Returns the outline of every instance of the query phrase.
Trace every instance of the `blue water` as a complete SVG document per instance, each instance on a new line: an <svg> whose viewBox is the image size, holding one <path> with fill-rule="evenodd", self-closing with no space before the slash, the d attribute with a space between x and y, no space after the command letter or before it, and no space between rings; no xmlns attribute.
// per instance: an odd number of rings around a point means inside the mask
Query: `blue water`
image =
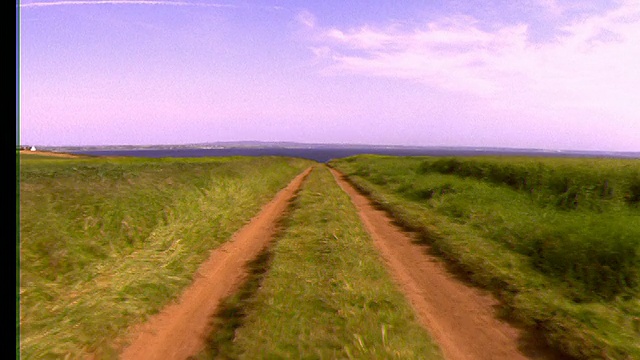
<svg viewBox="0 0 640 360"><path fill-rule="evenodd" d="M487 149L441 148L382 148L372 147L350 148L281 148L257 147L255 148L231 148L213 149L191 148L169 149L137 149L115 150L86 150L68 151L73 153L97 156L126 156L155 158L174 157L215 157L238 156L279 156L303 158L323 163L333 159L341 158L361 154L373 154L399 156L464 156L497 155L540 156L583 157L597 157L640 158L640 153L609 153L587 152L548 152L533 150Z"/></svg>

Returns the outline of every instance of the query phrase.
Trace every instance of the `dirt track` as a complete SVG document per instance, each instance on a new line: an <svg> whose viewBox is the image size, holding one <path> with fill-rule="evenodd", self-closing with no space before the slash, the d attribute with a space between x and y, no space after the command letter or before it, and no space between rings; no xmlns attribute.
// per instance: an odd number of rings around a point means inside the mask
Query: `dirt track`
<svg viewBox="0 0 640 360"><path fill-rule="evenodd" d="M236 290L246 276L245 264L254 258L266 247L276 231L277 222L284 212L305 178L311 172L311 167L298 176L269 203L249 223L236 233L230 241L213 251L207 261L201 265L191 286L183 293L178 302L169 306L143 324L139 325L132 330L132 342L121 354L121 359L144 360L159 359L166 360L170 359L183 360L198 353L203 348L205 338L208 334L210 316L214 314L221 300Z"/></svg>
<svg viewBox="0 0 640 360"><path fill-rule="evenodd" d="M331 168L336 181L351 198L358 210L365 227L372 237L386 264L411 303L419 319L429 331L439 345L446 359L554 359L561 358L527 333L518 328L498 319L496 311L500 304L491 294L466 284L447 271L445 265L437 258L429 254L425 246L415 244L410 236L395 225L385 212L375 208L368 198L361 194L343 178L341 174Z"/></svg>
<svg viewBox="0 0 640 360"><path fill-rule="evenodd" d="M415 244L410 236L394 225L385 212L376 209L366 197L357 192L339 173L332 169L335 179L358 209L361 219L393 276L409 300L422 324L426 327L440 347L446 359L561 359L558 355L520 329L497 318L496 310L500 304L491 294L466 284L447 271L445 265L437 258L427 253L425 246ZM276 224L311 169L308 169L297 177L284 189L248 224L235 234L232 240L212 252L209 258L200 268L195 280L176 303L172 304L153 317L146 323L134 327L131 332L132 343L120 354L122 359L148 360L153 359L186 359L198 353L204 346L204 340L210 330L209 320L223 299L237 289L246 276L245 264L254 258L268 245L276 230Z"/></svg>

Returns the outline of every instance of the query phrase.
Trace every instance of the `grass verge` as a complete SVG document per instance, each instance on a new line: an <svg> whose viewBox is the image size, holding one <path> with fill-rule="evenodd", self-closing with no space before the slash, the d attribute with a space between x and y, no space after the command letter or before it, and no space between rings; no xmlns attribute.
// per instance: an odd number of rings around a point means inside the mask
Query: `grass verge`
<svg viewBox="0 0 640 360"><path fill-rule="evenodd" d="M29 157L21 159L19 192L20 310L20 354L22 358L76 358L92 354L105 358L115 358L119 345L114 339L120 338L131 324L143 321L177 296L190 281L194 272L210 251L228 239L297 174L313 163L305 160L270 157L249 158L146 159L140 158L46 159Z"/></svg>
<svg viewBox="0 0 640 360"><path fill-rule="evenodd" d="M569 211L539 204L541 199L491 181L424 172L425 158L405 158L361 156L335 161L330 164L345 173L353 184L391 214L405 228L420 233L422 238L451 263L463 271L476 283L492 290L506 303L510 316L540 329L550 344L567 354L579 358L631 359L640 357L640 301L634 273L640 268L637 257L639 248L637 233L640 229L637 209L626 205L624 197L606 200L605 210L577 209ZM621 280L621 271L608 276L597 268L616 259L629 259L624 268L628 275ZM528 251L541 235L551 249L537 254ZM585 269L597 275L586 280L600 283L602 288L594 289L578 275L590 274ZM561 263L565 267L549 268L553 263ZM618 242L628 247L611 246ZM601 259L598 254L611 254Z"/></svg>
<svg viewBox="0 0 640 360"><path fill-rule="evenodd" d="M239 295L231 298L233 318L232 335L228 332L222 336L214 335L215 340L211 349L199 355L199 359L218 358L278 358L439 359L441 354L424 329L418 324L410 307L387 273L348 196L337 185L326 167L322 166L312 172L293 204L280 235L271 250L271 259L260 264L269 271L263 269L251 287L250 296Z"/></svg>

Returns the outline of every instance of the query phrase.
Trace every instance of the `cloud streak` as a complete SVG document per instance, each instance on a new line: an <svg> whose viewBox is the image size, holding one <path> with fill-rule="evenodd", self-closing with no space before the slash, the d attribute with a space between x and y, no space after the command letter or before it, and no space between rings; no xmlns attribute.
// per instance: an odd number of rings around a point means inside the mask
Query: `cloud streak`
<svg viewBox="0 0 640 360"><path fill-rule="evenodd" d="M315 28L316 24L316 19L314 15L307 11L302 11L297 14L296 18L297 22L306 28Z"/></svg>
<svg viewBox="0 0 640 360"><path fill-rule="evenodd" d="M35 8L59 6L71 6L94 5L152 5L175 6L215 7L218 8L236 8L236 6L227 4L205 3L200 2L196 3L180 1L144 0L97 0L93 1L87 0L86 1L82 0L75 1L70 1L35 2L20 4L20 8Z"/></svg>

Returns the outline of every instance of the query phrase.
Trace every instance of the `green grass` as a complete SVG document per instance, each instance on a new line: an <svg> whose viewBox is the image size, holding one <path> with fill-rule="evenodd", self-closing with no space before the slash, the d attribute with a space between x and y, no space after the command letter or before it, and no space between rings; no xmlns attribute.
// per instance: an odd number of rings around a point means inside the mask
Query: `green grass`
<svg viewBox="0 0 640 360"><path fill-rule="evenodd" d="M19 240L20 236L18 231L20 223L18 213L19 215L19 199L18 195L16 195L16 240L15 245L16 255L15 259L16 273L16 358L19 358L20 350L20 319L19 315L20 307L19 301L20 302L19 290L20 286L20 261ZM19 194L19 183L20 179L19 172L20 155L19 150L16 153L16 193Z"/></svg>
<svg viewBox="0 0 640 360"><path fill-rule="evenodd" d="M410 307L387 273L348 196L337 185L325 166L315 169L306 181L293 205L274 246L254 267L254 276L245 289L228 301L217 323L222 328L212 336L209 350L198 358L305 358L324 359L347 358L370 359L418 359L441 358L440 352L417 322Z"/></svg>
<svg viewBox="0 0 640 360"><path fill-rule="evenodd" d="M22 156L20 160L19 185L20 321L20 354L23 359L80 357L92 352L108 358L115 357L117 341L131 324L142 321L175 297L190 281L195 270L212 249L224 242L296 175L313 163L305 160L270 157L249 158L146 159L140 158L52 159Z"/></svg>
<svg viewBox="0 0 640 360"><path fill-rule="evenodd" d="M386 209L404 226L420 233L425 241L465 272L477 283L494 290L506 303L513 317L540 328L550 343L566 353L581 358L640 358L640 302L639 298L640 250L640 209L630 199L640 162L631 160L580 159L482 158L443 159L420 157L406 158L359 156L335 161L330 164L347 174L352 182ZM572 192L570 202L557 201L564 195L551 185L558 178L565 178L565 190ZM609 191L597 191L604 178Z"/></svg>
<svg viewBox="0 0 640 360"><path fill-rule="evenodd" d="M527 158L486 158L432 158L423 161L420 166L420 173L432 173L451 174L468 178L473 178L510 187L516 190L528 192L541 205L546 206L551 205L561 209L569 210L581 208L602 212L623 203L629 206L637 206L640 202L640 162L636 160L620 159L590 159L554 158L541 159Z"/></svg>

